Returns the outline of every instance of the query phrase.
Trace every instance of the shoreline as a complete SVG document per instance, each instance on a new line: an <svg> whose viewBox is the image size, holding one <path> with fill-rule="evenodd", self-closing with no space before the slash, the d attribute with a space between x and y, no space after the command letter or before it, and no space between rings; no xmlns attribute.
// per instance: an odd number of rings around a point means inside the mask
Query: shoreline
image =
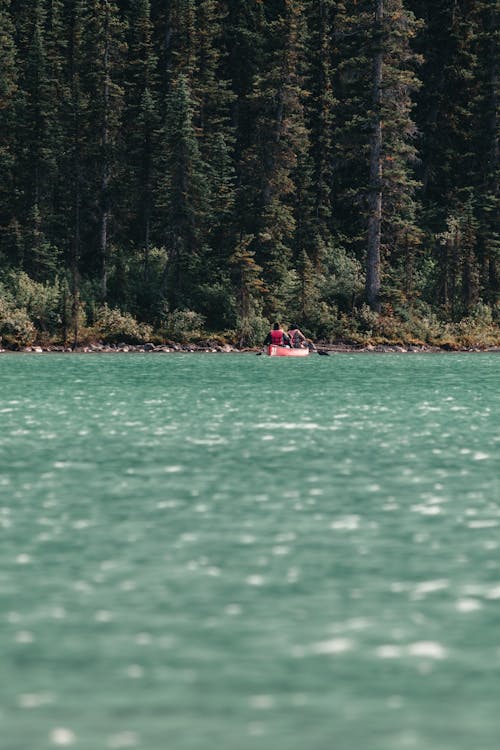
<svg viewBox="0 0 500 750"><path fill-rule="evenodd" d="M263 347L244 347L240 348L227 344L223 345L206 343L208 344L162 344L156 345L151 343L137 344L129 344L123 343L111 345L105 344L90 344L74 348L55 345L42 346L38 345L28 346L17 350L0 348L0 355L21 354L109 354L132 353L155 354L202 353L213 354L263 354ZM480 347L463 347L453 348L449 346L441 347L429 345L371 344L364 345L348 344L317 344L317 352L310 353L335 354L429 354L444 353L448 354L471 353L500 353L500 346Z"/></svg>

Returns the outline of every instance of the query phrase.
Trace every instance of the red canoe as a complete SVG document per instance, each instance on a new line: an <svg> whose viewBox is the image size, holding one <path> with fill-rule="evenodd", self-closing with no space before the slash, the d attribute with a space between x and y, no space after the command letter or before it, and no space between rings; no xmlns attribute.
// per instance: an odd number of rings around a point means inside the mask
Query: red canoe
<svg viewBox="0 0 500 750"><path fill-rule="evenodd" d="M269 356L278 356L299 357L303 357L309 354L309 348L291 348L283 346L275 345L269 345L267 348L267 352Z"/></svg>

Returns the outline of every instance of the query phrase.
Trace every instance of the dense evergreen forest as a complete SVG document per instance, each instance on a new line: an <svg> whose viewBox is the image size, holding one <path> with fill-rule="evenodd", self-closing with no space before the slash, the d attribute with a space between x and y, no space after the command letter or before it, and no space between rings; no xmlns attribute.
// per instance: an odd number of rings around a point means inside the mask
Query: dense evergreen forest
<svg viewBox="0 0 500 750"><path fill-rule="evenodd" d="M307 334L323 340L449 342L485 344L498 342L499 239L498 228L498 51L500 2L485 0L0 0L0 335L8 346L23 346L35 340L62 341L192 338L211 335L246 344L260 343L273 320L296 321Z"/></svg>

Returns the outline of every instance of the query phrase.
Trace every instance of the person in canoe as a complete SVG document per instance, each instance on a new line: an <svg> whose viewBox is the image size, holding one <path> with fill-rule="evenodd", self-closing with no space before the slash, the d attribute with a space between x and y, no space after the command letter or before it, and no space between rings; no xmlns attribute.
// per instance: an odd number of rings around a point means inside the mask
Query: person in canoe
<svg viewBox="0 0 500 750"><path fill-rule="evenodd" d="M288 336L291 342L291 346L294 348L304 348L308 347L309 349L316 350L314 343L308 339L306 337L298 327L296 324L292 324L288 332Z"/></svg>
<svg viewBox="0 0 500 750"><path fill-rule="evenodd" d="M264 346L265 345L291 346L291 340L288 334L283 331L279 323L275 322L272 329L268 333L264 342Z"/></svg>

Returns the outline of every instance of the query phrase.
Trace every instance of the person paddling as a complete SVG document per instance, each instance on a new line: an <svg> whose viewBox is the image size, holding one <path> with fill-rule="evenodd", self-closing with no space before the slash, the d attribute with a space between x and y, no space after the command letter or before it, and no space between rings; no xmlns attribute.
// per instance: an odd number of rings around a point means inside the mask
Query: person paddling
<svg viewBox="0 0 500 750"><path fill-rule="evenodd" d="M291 341L289 335L282 330L280 325L278 322L274 322L272 330L268 333L264 342L264 345L272 345L285 346L283 345L291 346Z"/></svg>
<svg viewBox="0 0 500 750"><path fill-rule="evenodd" d="M296 324L291 324L289 332L288 330L288 335L291 341L294 348L302 348L306 342L306 338L304 334L300 330Z"/></svg>
<svg viewBox="0 0 500 750"><path fill-rule="evenodd" d="M313 350L317 349L311 341L309 341L296 324L292 324L288 333L291 342L292 348L303 348L308 347Z"/></svg>

